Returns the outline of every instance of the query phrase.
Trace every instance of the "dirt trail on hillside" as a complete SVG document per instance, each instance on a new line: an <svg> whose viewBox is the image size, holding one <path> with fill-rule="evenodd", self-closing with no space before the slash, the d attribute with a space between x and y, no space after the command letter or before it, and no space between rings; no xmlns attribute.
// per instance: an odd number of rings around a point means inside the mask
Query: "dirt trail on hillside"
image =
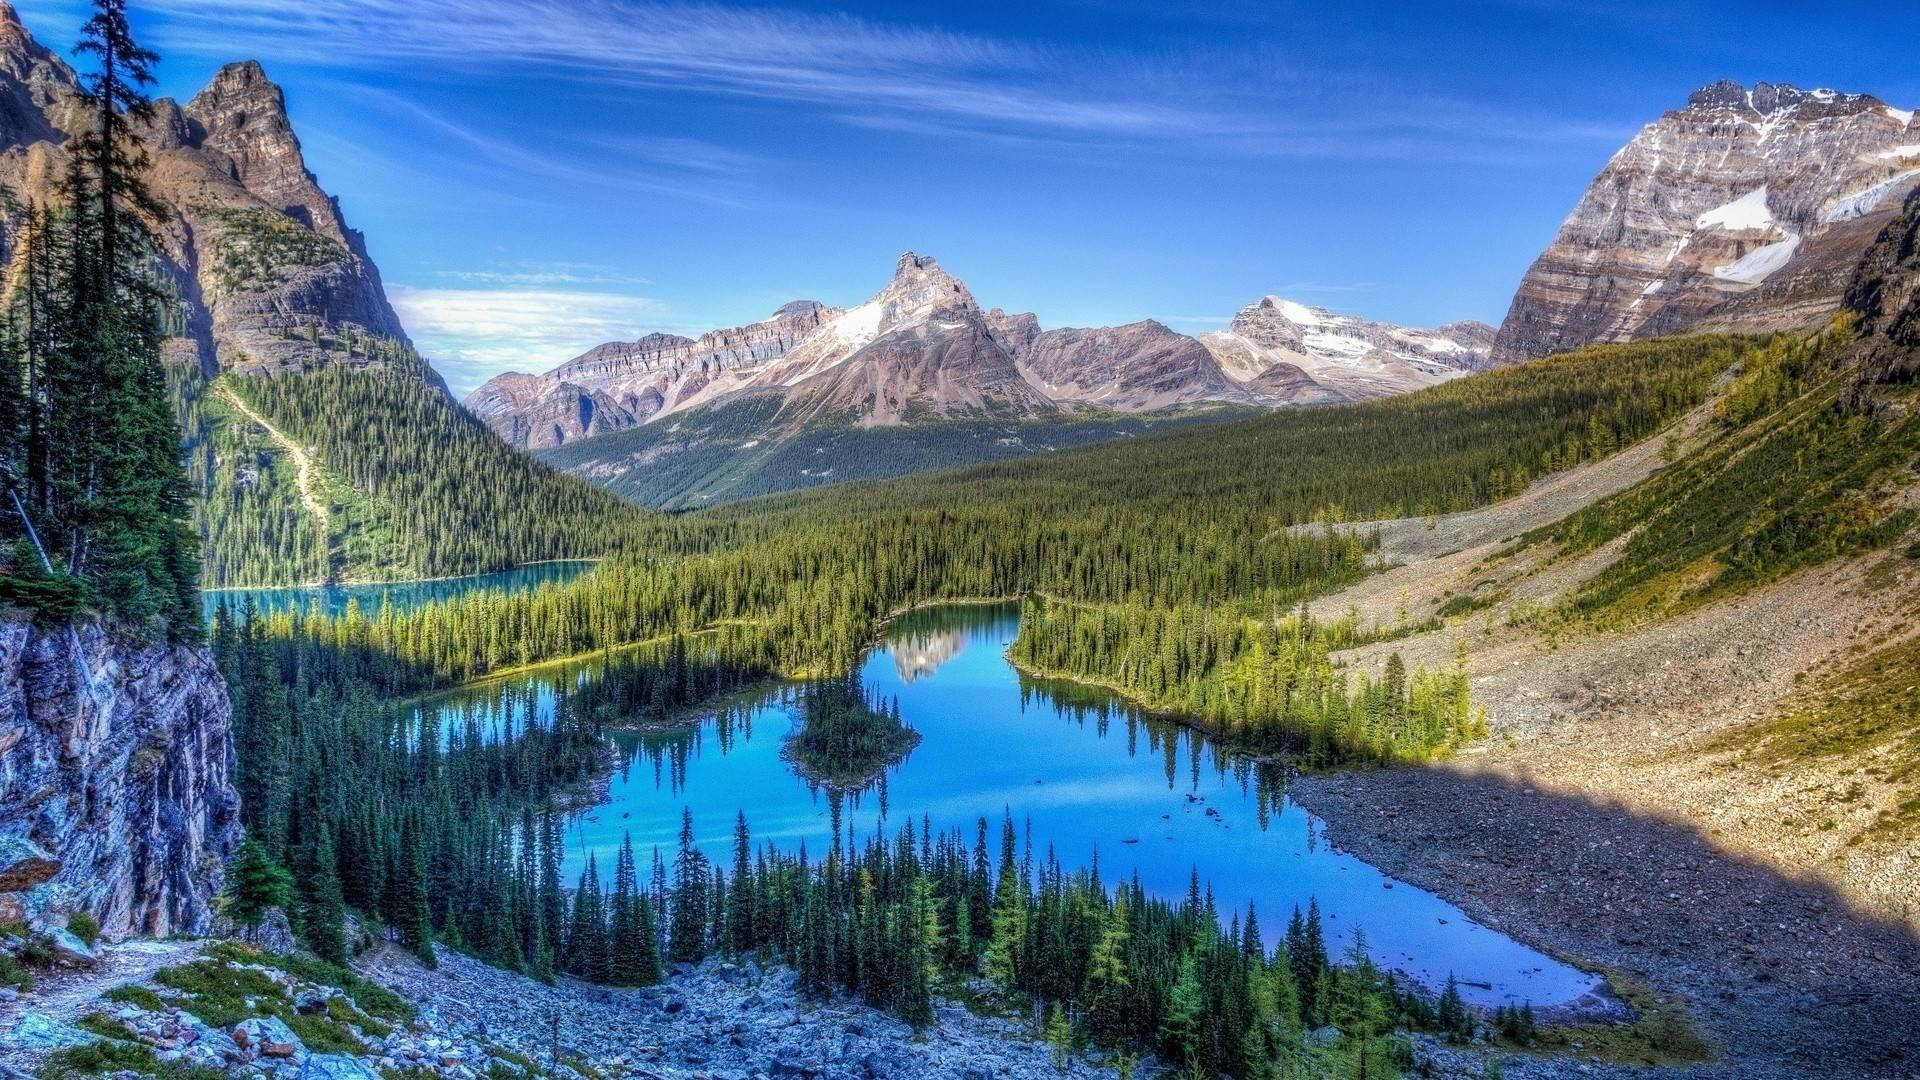
<svg viewBox="0 0 1920 1080"><path fill-rule="evenodd" d="M304 448L244 402L231 388L224 385L216 385L215 389L229 405L263 430L290 455L296 466L296 486L301 500L323 537L329 536L330 516L327 508L316 495L317 481L317 467Z"/></svg>
<svg viewBox="0 0 1920 1080"><path fill-rule="evenodd" d="M1546 640L1527 618L1608 566L1622 542L1576 558L1556 558L1546 544L1502 556L1507 540L1641 480L1660 465L1657 438L1601 464L1550 478L1508 504L1439 519L1379 523L1387 556L1403 564L1313 604L1323 616L1355 608L1369 621L1430 617L1448 594L1471 593L1492 603L1431 632L1350 652L1343 660L1377 669L1396 650L1411 664L1444 665L1466 644L1475 703L1487 709L1493 736L1434 767L1301 778L1293 796L1328 821L1333 842L1458 903L1481 921L1576 961L1644 975L1658 988L1680 992L1728 1057L1702 1076L1920 1076L1920 888L1920 844L1871 829L1895 792L1862 760L1842 756L1775 770L1746 766L1733 751L1749 727L1779 714L1814 674L1846 662L1860 643L1898 640L1916 632L1911 614L1920 608L1920 562L1900 556L1911 535L1888 551L1809 570L1765 589L1641 629Z"/></svg>
<svg viewBox="0 0 1920 1080"><path fill-rule="evenodd" d="M100 1007L100 996L112 988L149 981L160 969L185 963L197 956L205 943L197 940L159 940L138 939L100 947L97 967L38 974L34 991L0 1003L0 1031L9 1031L21 1016L32 1011L69 1024Z"/></svg>

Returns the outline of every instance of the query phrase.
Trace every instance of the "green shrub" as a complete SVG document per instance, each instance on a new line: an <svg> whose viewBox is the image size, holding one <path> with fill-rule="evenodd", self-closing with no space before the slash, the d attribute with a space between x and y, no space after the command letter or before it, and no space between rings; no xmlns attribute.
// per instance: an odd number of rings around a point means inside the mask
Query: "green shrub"
<svg viewBox="0 0 1920 1080"><path fill-rule="evenodd" d="M87 911L76 911L68 918L67 929L91 948L98 943L101 928L95 917Z"/></svg>
<svg viewBox="0 0 1920 1080"><path fill-rule="evenodd" d="M159 1012L167 1008L166 1003L161 997L148 987L136 985L128 985L113 988L102 994L102 1000L132 1005L148 1012Z"/></svg>

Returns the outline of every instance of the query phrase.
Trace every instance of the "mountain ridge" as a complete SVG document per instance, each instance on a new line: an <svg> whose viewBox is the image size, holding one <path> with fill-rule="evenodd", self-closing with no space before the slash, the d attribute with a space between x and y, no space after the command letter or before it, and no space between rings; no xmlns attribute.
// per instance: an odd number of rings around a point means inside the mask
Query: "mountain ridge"
<svg viewBox="0 0 1920 1080"><path fill-rule="evenodd" d="M1301 324L1277 314L1259 331L1248 327L1249 312L1283 303L1271 297L1242 311L1233 324L1247 334L1185 335L1149 318L1118 326L1041 328L1033 313L982 308L965 285L930 256L907 251L897 262L890 282L865 303L843 309L797 300L763 322L703 335L699 341L748 334L800 312L797 337L771 336L767 348L685 393L678 374L647 400L633 394L631 373L607 357L662 351L659 342L687 342L676 335L651 334L634 342L607 342L541 375L503 372L467 396L463 404L512 446L541 451L759 393L782 399L768 434L788 435L810 423L847 421L862 426L890 426L932 419L1000 419L1074 415L1084 412L1133 413L1218 405L1268 407L1366 398L1412 389L1482 367L1493 328L1466 320L1429 331L1378 323L1285 301Z"/></svg>

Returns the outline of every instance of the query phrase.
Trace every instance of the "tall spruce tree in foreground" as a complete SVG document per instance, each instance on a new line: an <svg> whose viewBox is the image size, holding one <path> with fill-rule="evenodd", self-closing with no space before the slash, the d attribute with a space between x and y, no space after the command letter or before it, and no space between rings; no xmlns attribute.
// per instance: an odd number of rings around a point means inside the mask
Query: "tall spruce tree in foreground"
<svg viewBox="0 0 1920 1080"><path fill-rule="evenodd" d="M136 127L152 114L147 88L157 57L134 41L123 0L97 0L77 50L95 63L79 89L85 126L67 145L67 165L52 208L31 208L20 239L27 271L12 292L1 376L7 387L0 395L0 456L18 529L36 541L56 577L79 584L83 599L135 626L163 620L170 636L182 640L198 634L197 555L187 524L189 489L160 357L162 294L155 281L157 246L149 225L166 214L144 183L149 161Z"/></svg>

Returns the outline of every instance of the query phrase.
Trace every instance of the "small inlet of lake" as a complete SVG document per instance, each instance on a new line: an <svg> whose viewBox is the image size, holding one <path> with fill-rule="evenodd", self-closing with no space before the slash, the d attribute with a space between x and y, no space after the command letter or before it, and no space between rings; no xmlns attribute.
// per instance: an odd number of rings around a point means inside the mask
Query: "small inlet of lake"
<svg viewBox="0 0 1920 1080"><path fill-rule="evenodd" d="M729 864L735 813L745 811L756 841L823 855L839 832L891 834L908 821L971 837L984 816L994 843L1008 814L1039 860L1050 851L1070 870L1097 863L1109 883L1137 874L1148 892L1174 900L1187 894L1192 873L1211 886L1223 918L1254 903L1266 941L1279 940L1294 906L1318 899L1331 946L1344 949L1360 931L1376 961L1437 990L1452 973L1468 1000L1487 1005L1526 1001L1540 1007L1568 1004L1599 988L1601 980L1478 924L1437 896L1391 878L1327 842L1321 822L1286 798L1284 770L1225 751L1199 732L1143 715L1103 691L1026 677L1004 655L1020 624L1017 605L954 605L922 610L897 620L863 661L866 689L898 703L903 717L923 737L918 747L859 795L834 795L802 779L780 752L797 718L773 690L675 730L615 732L617 763L602 802L569 822L564 880L572 881L593 854L605 874L629 834L644 868L654 847L670 857L685 808L693 813L699 847L720 865ZM431 699L420 708L437 710L442 729L512 730L551 721L557 687L595 678L598 660L519 675Z"/></svg>

